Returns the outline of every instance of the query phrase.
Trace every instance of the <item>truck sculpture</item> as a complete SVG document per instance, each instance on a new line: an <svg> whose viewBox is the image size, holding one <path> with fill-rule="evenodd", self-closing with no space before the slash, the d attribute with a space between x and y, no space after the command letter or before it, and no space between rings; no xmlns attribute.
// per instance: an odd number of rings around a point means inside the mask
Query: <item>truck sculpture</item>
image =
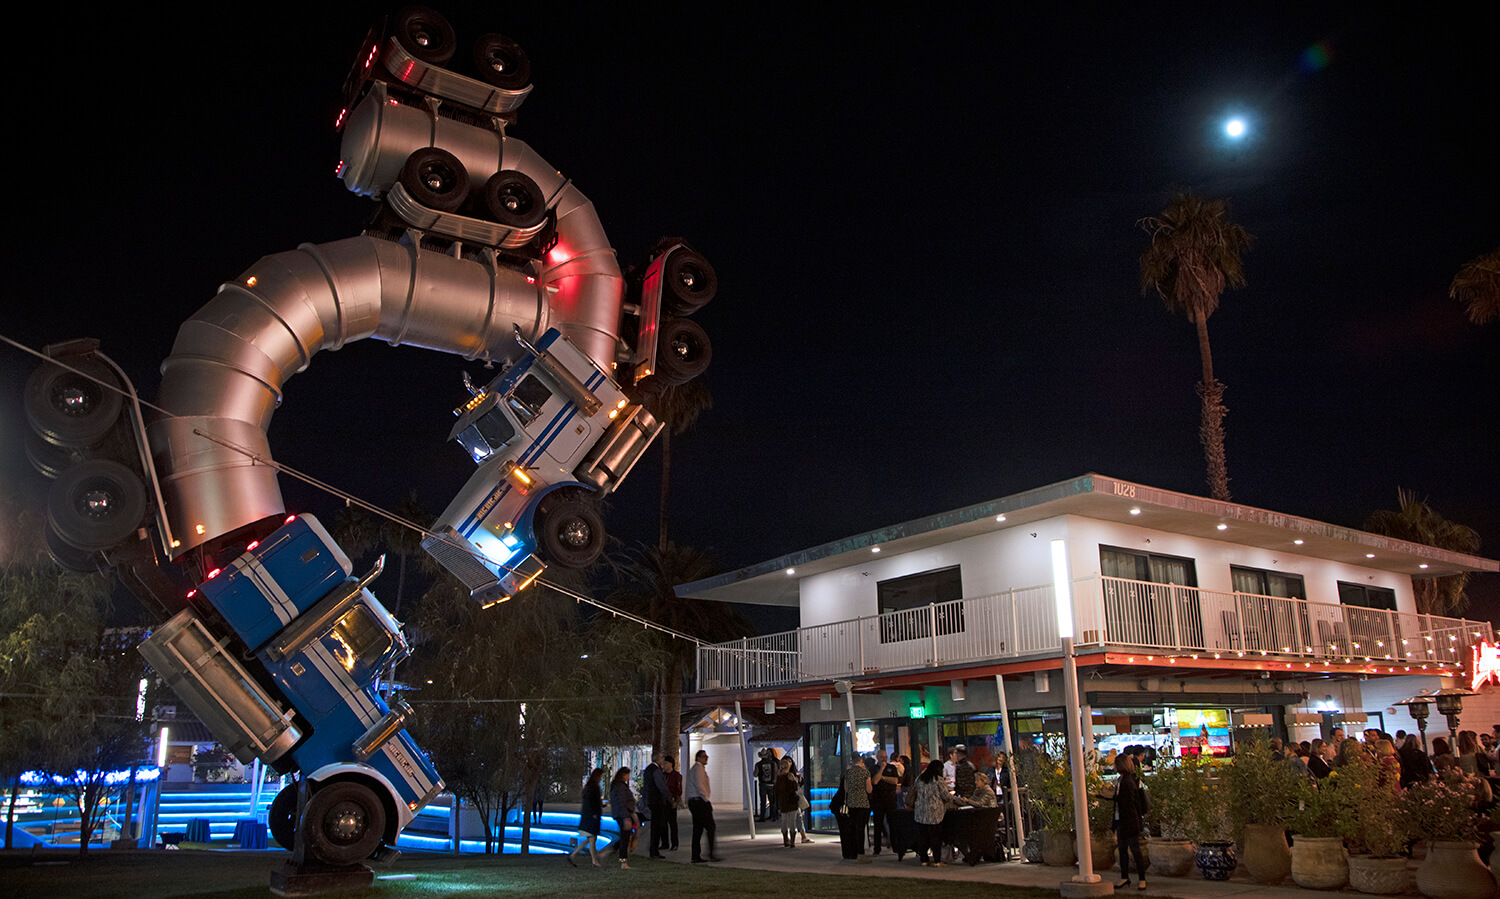
<svg viewBox="0 0 1500 899"><path fill-rule="evenodd" d="M598 499L618 487L662 427L644 405L652 394L700 375L711 357L707 336L687 317L714 296L717 280L707 261L679 240L664 241L634 277L623 275L590 201L524 143L506 133L530 88L530 63L516 43L493 33L475 41L473 78L448 68L456 46L454 31L437 13L413 6L373 27L345 84L340 176L350 190L380 201L379 211L360 236L263 257L181 326L149 418L126 375L90 339L54 344L27 384L28 458L51 479L46 539L54 557L69 568L113 571L163 622L139 650L242 764L255 759L301 779L276 797L268 823L277 841L334 866L391 856L398 833L444 784L405 728L412 709L400 700L389 706L375 690L380 671L409 652L399 624L368 589L381 567L355 578L349 559L313 515L286 515L266 434L284 383L321 351L370 336L502 364L497 375L460 406L451 435L479 466L422 544L486 606L531 586L548 564L580 568L596 560L604 542Z"/></svg>

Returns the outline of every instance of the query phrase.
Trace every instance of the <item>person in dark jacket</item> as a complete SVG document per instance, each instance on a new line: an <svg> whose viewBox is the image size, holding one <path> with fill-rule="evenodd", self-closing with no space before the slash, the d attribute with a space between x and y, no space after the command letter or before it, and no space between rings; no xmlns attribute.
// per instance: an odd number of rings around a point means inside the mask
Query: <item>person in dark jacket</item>
<svg viewBox="0 0 1500 899"><path fill-rule="evenodd" d="M1428 757L1422 750L1416 734L1408 734L1398 752L1398 759L1400 766L1400 784L1403 789L1427 780L1431 777L1432 769Z"/></svg>
<svg viewBox="0 0 1500 899"><path fill-rule="evenodd" d="M580 817L578 842L566 857L570 865L577 866L574 857L578 851L586 846L594 867L600 867L595 841L600 831L602 815L602 799L601 782L606 770L601 767L593 770L583 789Z"/></svg>
<svg viewBox="0 0 1500 899"><path fill-rule="evenodd" d="M663 859L662 849L669 845L670 839L667 830L667 804L669 800L669 792L662 763L662 753L657 752L652 755L652 762L643 771L643 797L650 818L649 847L648 858Z"/></svg>
<svg viewBox="0 0 1500 899"><path fill-rule="evenodd" d="M616 773L610 785L609 796L611 815L619 825L618 855L622 869L629 869L628 859L631 839L638 829L638 822L636 818L636 799L629 781L631 769L627 767L621 767Z"/></svg>
<svg viewBox="0 0 1500 899"><path fill-rule="evenodd" d="M1115 792L1116 816L1115 825L1119 854L1119 865L1123 880L1115 886L1120 889L1129 887L1130 858L1133 854L1138 872L1138 890L1146 890L1145 865L1140 845L1143 815L1146 809L1146 800L1137 775L1133 757L1129 754L1117 756L1115 767L1119 774Z"/></svg>

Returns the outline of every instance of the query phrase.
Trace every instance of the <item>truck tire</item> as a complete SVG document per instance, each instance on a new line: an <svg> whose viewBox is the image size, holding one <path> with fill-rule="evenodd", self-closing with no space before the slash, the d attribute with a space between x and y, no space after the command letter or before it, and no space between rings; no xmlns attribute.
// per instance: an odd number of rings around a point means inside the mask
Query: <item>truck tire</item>
<svg viewBox="0 0 1500 899"><path fill-rule="evenodd" d="M605 534L602 517L592 501L575 492L559 491L547 499L538 510L535 528L539 549L547 560L561 567L576 569L586 568L598 559L604 548Z"/></svg>
<svg viewBox="0 0 1500 899"><path fill-rule="evenodd" d="M80 550L91 551L108 550L124 542L139 526L147 508L146 491L139 477L123 465L112 460L94 459L83 462L64 471L53 484L48 498L48 523L61 541Z"/></svg>
<svg viewBox="0 0 1500 899"><path fill-rule="evenodd" d="M88 574L95 574L100 572L98 556L92 552L75 548L63 542L50 525L44 527L44 537L48 554L57 565L69 571Z"/></svg>
<svg viewBox="0 0 1500 899"><path fill-rule="evenodd" d="M83 460L79 454L50 443L38 433L31 431L26 434L25 441L26 456L34 469L49 479L55 479L68 468Z"/></svg>
<svg viewBox="0 0 1500 899"><path fill-rule="evenodd" d="M282 788L277 794L270 805L268 811L267 824L271 837L284 848L290 850L294 848L298 795L298 784L292 783Z"/></svg>
<svg viewBox="0 0 1500 899"><path fill-rule="evenodd" d="M24 407L28 422L34 430L49 442L67 448L83 448L99 443L115 425L123 404L121 394L105 386L119 387L119 380L112 370L100 360L81 356L67 358L66 363L73 371L51 362L44 363L28 378L24 395Z"/></svg>
<svg viewBox="0 0 1500 899"><path fill-rule="evenodd" d="M484 186L483 195L485 206L492 220L509 228L523 230L536 227L546 220L548 212L545 199L540 188L533 179L521 172L512 170L502 170L490 177Z"/></svg>
<svg viewBox="0 0 1500 899"><path fill-rule="evenodd" d="M656 374L665 385L672 386L683 384L703 374L712 359L712 347L702 327L689 319L677 318L665 318L659 331L656 356Z"/></svg>
<svg viewBox="0 0 1500 899"><path fill-rule="evenodd" d="M479 77L487 83L506 90L518 90L530 83L531 67L528 56L517 42L499 34L490 33L483 35L476 40L473 51L473 58Z"/></svg>
<svg viewBox="0 0 1500 899"><path fill-rule="evenodd" d="M717 288L716 272L702 255L682 247L671 254L663 273L663 302L665 310L669 315L682 316L689 315L701 308L714 298Z"/></svg>
<svg viewBox="0 0 1500 899"><path fill-rule="evenodd" d="M453 154L436 147L427 147L413 152L407 159L399 175L399 182L417 203L440 212L454 212L461 206L467 197L469 189L469 177L463 165Z"/></svg>
<svg viewBox="0 0 1500 899"><path fill-rule="evenodd" d="M407 6L396 14L392 34L405 51L413 57L430 65L446 66L455 54L457 44L454 30L444 17L434 10L420 6Z"/></svg>
<svg viewBox="0 0 1500 899"><path fill-rule="evenodd" d="M303 820L305 847L317 858L329 864L340 865L353 864L370 856L381 844L385 829L385 809L378 796L368 787L360 783L341 781L320 788L309 799Z"/></svg>

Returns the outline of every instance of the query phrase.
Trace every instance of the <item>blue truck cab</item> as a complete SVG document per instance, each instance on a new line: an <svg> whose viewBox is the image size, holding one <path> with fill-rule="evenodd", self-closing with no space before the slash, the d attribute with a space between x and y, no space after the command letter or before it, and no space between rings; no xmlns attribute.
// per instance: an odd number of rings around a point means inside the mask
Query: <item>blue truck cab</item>
<svg viewBox="0 0 1500 899"><path fill-rule="evenodd" d="M437 521L422 547L466 585L476 599L487 605L507 599L529 586L549 563L580 569L596 560L604 545L604 529L597 502L623 480L662 427L644 407L628 398L615 381L554 328L533 345L517 335L522 353L455 413L458 417L450 435L480 465Z"/></svg>
<svg viewBox="0 0 1500 899"><path fill-rule="evenodd" d="M443 781L403 726L412 711L403 701L390 708L374 689L380 672L409 654L400 625L367 588L381 567L358 579L351 576L352 563L314 516L290 516L283 526L222 569L213 570L196 591L238 635L263 676L257 678L226 649L228 640L214 640L204 619L192 607L181 612L143 643L142 652L216 735L232 734L224 743L243 763L257 757L283 771L298 770L314 787L305 812L307 849L333 865L357 862L393 842L419 809L442 791ZM290 847L297 814L295 787L287 787L272 805L270 826L278 841Z"/></svg>

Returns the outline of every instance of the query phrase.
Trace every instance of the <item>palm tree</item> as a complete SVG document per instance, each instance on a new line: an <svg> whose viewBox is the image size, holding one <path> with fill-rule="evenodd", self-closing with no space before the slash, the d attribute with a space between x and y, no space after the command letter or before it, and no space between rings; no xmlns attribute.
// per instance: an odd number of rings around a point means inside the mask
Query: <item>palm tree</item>
<svg viewBox="0 0 1500 899"><path fill-rule="evenodd" d="M1364 529L1373 533L1471 555L1480 551L1480 536L1474 529L1447 520L1412 491L1398 487L1398 510L1378 510L1367 518ZM1447 616L1462 613L1470 602L1465 591L1469 576L1468 571L1448 576L1414 579L1413 584L1417 611L1422 614Z"/></svg>
<svg viewBox="0 0 1500 899"><path fill-rule="evenodd" d="M659 391L646 394L644 401L648 409L664 426L659 438L662 451L662 469L660 489L658 550L664 553L668 547L670 482L672 457L671 436L691 430L701 414L713 407L713 396L699 377L682 384L666 387Z"/></svg>
<svg viewBox="0 0 1500 899"><path fill-rule="evenodd" d="M669 541L665 549L640 546L613 560L617 585L607 600L669 629L685 633L707 642L722 642L749 634L753 627L733 606L723 603L676 596L675 587L713 575L720 569L707 553ZM668 655L659 710L653 729L653 749L674 748L681 729L682 692L685 675L696 659L697 644L658 633L661 649Z"/></svg>
<svg viewBox="0 0 1500 899"><path fill-rule="evenodd" d="M1500 318L1500 248L1479 256L1462 266L1450 285L1450 297L1466 304L1470 320L1477 325Z"/></svg>
<svg viewBox="0 0 1500 899"><path fill-rule="evenodd" d="M1223 290L1245 286L1241 255L1249 249L1254 239L1243 227L1230 220L1227 200L1206 200L1190 192L1178 192L1160 215L1144 218L1137 223L1152 237L1140 260L1142 294L1158 293L1170 311L1183 313L1196 325L1203 377L1197 389L1202 403L1200 437L1206 456L1209 488L1214 499L1230 500L1224 444L1224 385L1215 379L1206 321L1218 307Z"/></svg>

